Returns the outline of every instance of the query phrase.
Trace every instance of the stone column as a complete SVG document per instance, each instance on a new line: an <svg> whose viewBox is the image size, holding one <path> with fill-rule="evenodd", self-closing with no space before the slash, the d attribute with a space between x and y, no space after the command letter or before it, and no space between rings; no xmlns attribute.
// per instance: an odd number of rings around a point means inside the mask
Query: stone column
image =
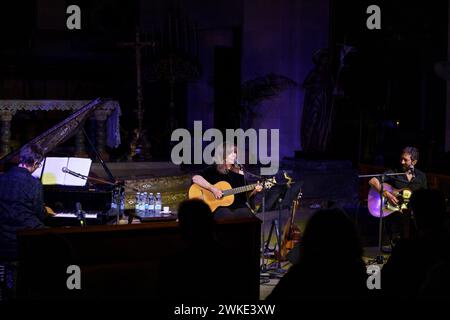
<svg viewBox="0 0 450 320"><path fill-rule="evenodd" d="M8 110L1 110L0 113L1 130L0 131L0 156L4 156L10 152L9 142L10 144L11 130L10 132L11 126L11 122L13 114L13 112Z"/></svg>
<svg viewBox="0 0 450 320"><path fill-rule="evenodd" d="M105 147L106 143L106 121L108 116L110 112L109 110L105 110L99 109L94 111L94 114L96 122L96 148L100 155L101 155L104 161L109 160L109 155L106 151Z"/></svg>

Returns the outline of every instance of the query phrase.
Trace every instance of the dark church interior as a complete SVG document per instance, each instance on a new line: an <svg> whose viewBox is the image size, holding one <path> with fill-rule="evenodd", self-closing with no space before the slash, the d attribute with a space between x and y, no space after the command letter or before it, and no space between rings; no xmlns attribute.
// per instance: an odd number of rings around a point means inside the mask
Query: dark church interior
<svg viewBox="0 0 450 320"><path fill-rule="evenodd" d="M448 0L430 2L390 1L287 0L271 1L247 0L73 0L17 0L0 5L0 304L29 301L114 300L179 302L179 305L158 305L167 315L213 315L212 304L234 302L270 306L265 315L285 317L283 312L296 305L291 300L332 301L449 299L450 249L450 9ZM330 261L340 277L329 275ZM209 311L195 308L197 302L211 307Z"/></svg>

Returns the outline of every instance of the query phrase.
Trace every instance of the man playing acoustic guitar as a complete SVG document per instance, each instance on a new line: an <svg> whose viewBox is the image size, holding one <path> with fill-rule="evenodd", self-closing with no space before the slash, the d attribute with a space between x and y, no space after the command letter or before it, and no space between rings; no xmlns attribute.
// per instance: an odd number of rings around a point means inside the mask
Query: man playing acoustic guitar
<svg viewBox="0 0 450 320"><path fill-rule="evenodd" d="M215 186L213 185L219 182L224 181L230 184L232 188L238 188L246 185L244 175L239 166L235 165L237 157L237 151L235 145L226 142L222 145L219 145L216 149L214 158L215 164L207 168L199 175L193 176L192 181L194 184L212 193L216 199L221 199L224 195L223 191ZM213 210L215 219L245 217L251 216L251 212L247 205L247 197L251 197L262 190L262 185L256 184L248 195L244 193L238 193L234 194L234 200L232 204L226 207L219 207L215 210Z"/></svg>
<svg viewBox="0 0 450 320"><path fill-rule="evenodd" d="M405 147L402 151L400 159L400 170L389 170L384 173L406 173L405 175L395 176L385 176L384 182L397 190L409 189L412 192L422 189L427 188L427 179L425 173L415 168L416 165L419 159L419 151L413 147ZM391 242L395 242L400 238L405 238L409 237L409 233L410 219L409 215L396 212L386 218L386 227L391 238ZM383 196L394 206L398 206L400 201L394 192L385 189L383 192ZM379 192L381 191L381 184L379 178L373 178L369 181L369 185Z"/></svg>

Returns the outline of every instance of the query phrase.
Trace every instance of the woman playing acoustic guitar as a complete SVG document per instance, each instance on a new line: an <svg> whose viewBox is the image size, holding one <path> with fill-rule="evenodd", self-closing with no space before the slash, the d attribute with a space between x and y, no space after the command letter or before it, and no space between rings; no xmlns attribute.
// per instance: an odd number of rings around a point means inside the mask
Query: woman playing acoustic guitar
<svg viewBox="0 0 450 320"><path fill-rule="evenodd" d="M209 204L207 199L212 199L211 202L215 199L224 199L223 204L213 211L216 219L243 217L250 217L252 214L247 204L247 197L251 197L262 190L262 186L258 184L246 186L244 174L236 164L237 154L237 149L235 145L227 142L218 146L215 151L214 160L215 164L207 168L199 175L193 176L192 180L193 184L199 187L191 188L189 197L200 197ZM221 186L228 186L228 183L231 188L238 188L242 187L243 192L240 191L228 196L226 192L227 187L221 189ZM197 194L203 194L200 196L195 196L191 195L191 189L195 189ZM246 191L252 191L248 194L244 193ZM233 196L235 200L231 200Z"/></svg>

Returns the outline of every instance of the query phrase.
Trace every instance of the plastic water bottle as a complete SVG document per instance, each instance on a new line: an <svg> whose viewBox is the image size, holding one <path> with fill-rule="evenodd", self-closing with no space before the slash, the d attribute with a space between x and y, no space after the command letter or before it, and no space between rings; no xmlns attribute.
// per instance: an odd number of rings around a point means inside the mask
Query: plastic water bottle
<svg viewBox="0 0 450 320"><path fill-rule="evenodd" d="M139 215L143 213L144 206L143 199L143 193L139 192L137 193L136 206L136 213Z"/></svg>
<svg viewBox="0 0 450 320"><path fill-rule="evenodd" d="M162 200L161 193L158 192L156 196L155 207L155 213L158 214L161 212L162 206Z"/></svg>
<svg viewBox="0 0 450 320"><path fill-rule="evenodd" d="M111 209L117 209L117 196L116 192L113 192L111 205Z"/></svg>
<svg viewBox="0 0 450 320"><path fill-rule="evenodd" d="M141 206L143 207L141 208L142 212L144 215L148 213L148 205L147 192L143 192L142 197Z"/></svg>
<svg viewBox="0 0 450 320"><path fill-rule="evenodd" d="M124 201L125 196L122 194L120 198L120 210L119 214L123 214L125 209L125 199Z"/></svg>
<svg viewBox="0 0 450 320"><path fill-rule="evenodd" d="M140 192L138 192L136 193L135 202L135 209L137 215L139 212L139 206L140 196Z"/></svg>
<svg viewBox="0 0 450 320"><path fill-rule="evenodd" d="M154 214L155 212L155 198L153 193L150 193L148 199L149 209L148 207L149 211L148 209L149 214Z"/></svg>

